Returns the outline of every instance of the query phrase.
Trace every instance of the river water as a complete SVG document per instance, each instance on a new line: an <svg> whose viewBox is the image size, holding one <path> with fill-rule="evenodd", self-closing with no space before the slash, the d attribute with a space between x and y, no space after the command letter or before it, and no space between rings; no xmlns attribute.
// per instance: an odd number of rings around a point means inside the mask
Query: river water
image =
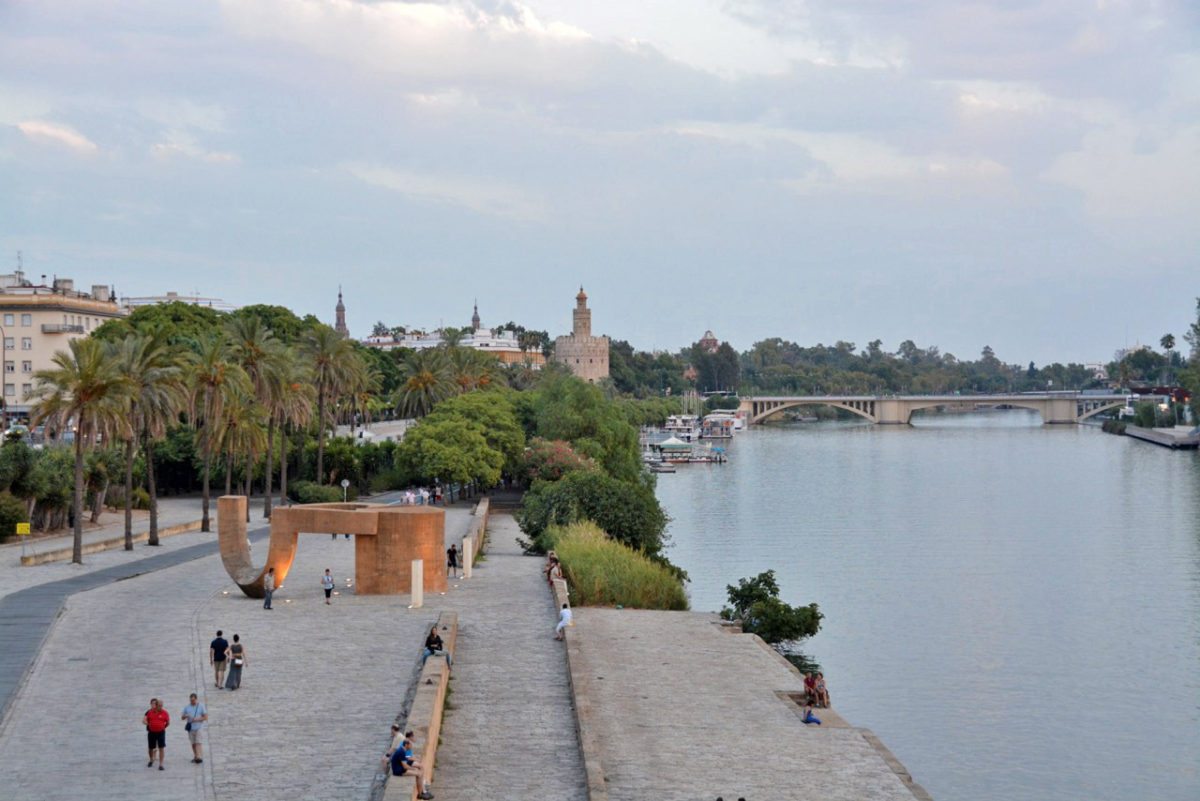
<svg viewBox="0 0 1200 801"><path fill-rule="evenodd" d="M824 668L834 705L852 724L873 729L937 801L1094 799L1200 800L1200 457L1102 433L1093 426L1041 426L1038 414L1014 410L975 414L918 416L911 428L832 423L767 426L743 432L729 445L730 462L724 466L688 465L658 479L658 495L672 518L669 557L689 572L693 609L717 610L725 600L725 585L765 570L775 569L783 598L791 603L818 602L827 619L802 650Z"/></svg>

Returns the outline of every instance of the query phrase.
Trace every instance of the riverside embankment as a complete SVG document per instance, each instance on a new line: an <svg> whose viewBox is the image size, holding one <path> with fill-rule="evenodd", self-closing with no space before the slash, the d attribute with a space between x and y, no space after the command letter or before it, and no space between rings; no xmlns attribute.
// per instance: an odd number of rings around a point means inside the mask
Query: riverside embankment
<svg viewBox="0 0 1200 801"><path fill-rule="evenodd" d="M593 770L599 770L609 801L650 798L671 801L717 798L758 800L911 801L930 798L871 732L853 727L830 710L816 710L824 725L803 725L795 697L803 694L802 677L759 638L723 627L714 614L585 608L575 610L577 624L568 631L572 684L583 735L584 760L589 761L589 784L597 784Z"/></svg>

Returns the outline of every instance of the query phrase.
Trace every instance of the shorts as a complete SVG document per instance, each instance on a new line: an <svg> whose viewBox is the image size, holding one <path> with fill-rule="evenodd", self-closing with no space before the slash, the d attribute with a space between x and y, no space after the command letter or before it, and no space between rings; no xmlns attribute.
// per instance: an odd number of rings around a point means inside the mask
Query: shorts
<svg viewBox="0 0 1200 801"><path fill-rule="evenodd" d="M220 660L214 660L213 665L216 672L223 673L225 672L227 665L227 659L222 659Z"/></svg>
<svg viewBox="0 0 1200 801"><path fill-rule="evenodd" d="M148 746L150 750L157 748L165 748L166 740L165 731L155 732L148 731L147 734Z"/></svg>
<svg viewBox="0 0 1200 801"><path fill-rule="evenodd" d="M194 727L187 732L189 743L194 745L201 743L201 734L203 730L202 726L198 727Z"/></svg>
<svg viewBox="0 0 1200 801"><path fill-rule="evenodd" d="M325 588L324 591L326 599L330 599L332 592L332 588Z"/></svg>

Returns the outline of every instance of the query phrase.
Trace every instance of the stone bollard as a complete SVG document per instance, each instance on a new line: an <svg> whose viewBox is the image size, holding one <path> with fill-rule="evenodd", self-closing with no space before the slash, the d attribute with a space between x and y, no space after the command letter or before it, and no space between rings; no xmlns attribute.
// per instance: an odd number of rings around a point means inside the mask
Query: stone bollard
<svg viewBox="0 0 1200 801"><path fill-rule="evenodd" d="M470 537L463 538L462 555L463 560L462 571L462 576L467 579L471 578L472 574L474 550L474 540Z"/></svg>
<svg viewBox="0 0 1200 801"><path fill-rule="evenodd" d="M423 560L417 559L412 561L411 608L419 608L423 606Z"/></svg>

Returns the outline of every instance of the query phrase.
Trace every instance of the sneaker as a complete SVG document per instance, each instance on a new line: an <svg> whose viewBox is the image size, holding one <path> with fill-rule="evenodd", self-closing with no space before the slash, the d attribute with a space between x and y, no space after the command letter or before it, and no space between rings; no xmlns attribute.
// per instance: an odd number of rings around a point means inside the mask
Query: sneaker
<svg viewBox="0 0 1200 801"><path fill-rule="evenodd" d="M433 794L428 791L424 791L416 797L419 799L422 799L422 801L426 801L434 798Z"/></svg>
<svg viewBox="0 0 1200 801"><path fill-rule="evenodd" d="M165 770L164 766L160 764L158 768L161 771Z"/></svg>
<svg viewBox="0 0 1200 801"><path fill-rule="evenodd" d="M152 759L147 764L147 768L152 768L154 764Z"/></svg>

